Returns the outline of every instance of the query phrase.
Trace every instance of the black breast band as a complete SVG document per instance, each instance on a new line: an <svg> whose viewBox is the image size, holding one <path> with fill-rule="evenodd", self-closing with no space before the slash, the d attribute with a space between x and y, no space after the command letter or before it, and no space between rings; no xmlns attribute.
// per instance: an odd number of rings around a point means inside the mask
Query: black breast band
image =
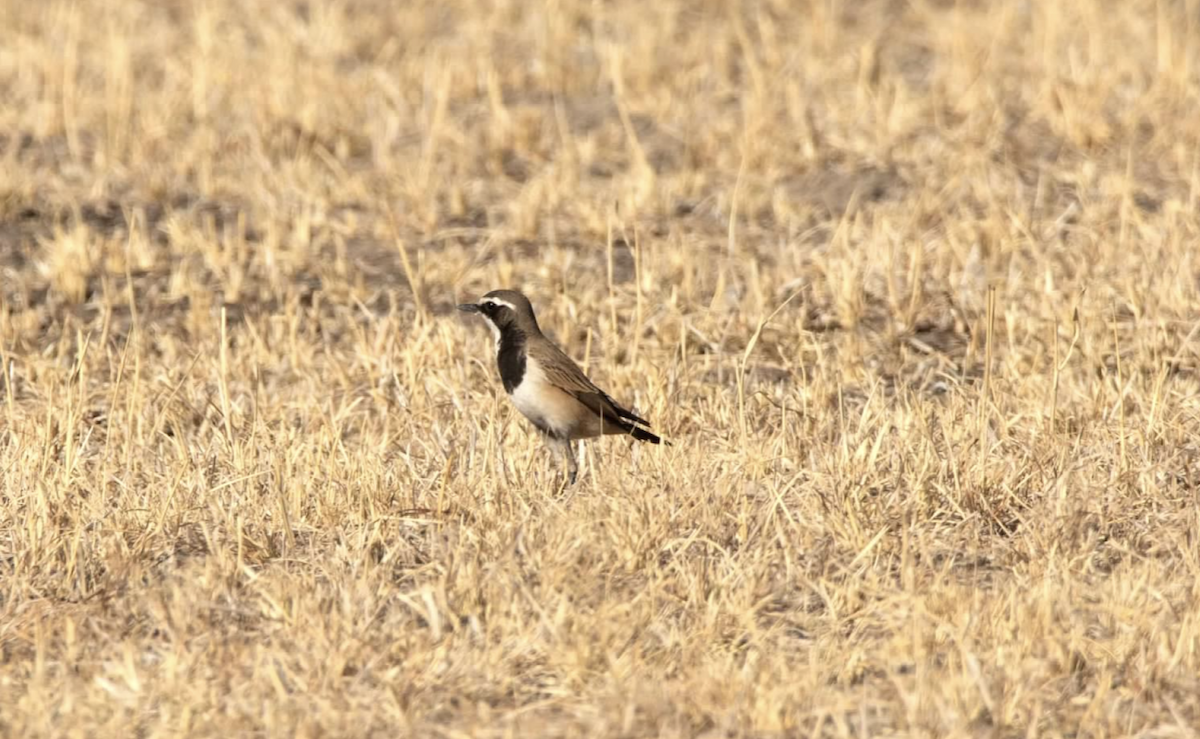
<svg viewBox="0 0 1200 739"><path fill-rule="evenodd" d="M521 382L526 371L525 335L517 330L508 329L501 332L497 361L501 378L505 391L510 395Z"/></svg>

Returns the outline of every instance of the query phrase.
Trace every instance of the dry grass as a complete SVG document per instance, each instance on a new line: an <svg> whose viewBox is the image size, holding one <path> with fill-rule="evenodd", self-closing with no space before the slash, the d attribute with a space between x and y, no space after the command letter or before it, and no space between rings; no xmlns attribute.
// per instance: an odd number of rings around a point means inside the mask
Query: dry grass
<svg viewBox="0 0 1200 739"><path fill-rule="evenodd" d="M1195 0L680 2L90 1L42 3L0 1L0 33L0 734L7 736L1063 736L1195 736L1200 716L1200 552L1197 492L1200 427L1200 10ZM554 490L548 454L498 388L487 331L450 311L455 302L501 285L528 291L544 325L616 395L657 421L673 448L593 443L578 487Z"/></svg>

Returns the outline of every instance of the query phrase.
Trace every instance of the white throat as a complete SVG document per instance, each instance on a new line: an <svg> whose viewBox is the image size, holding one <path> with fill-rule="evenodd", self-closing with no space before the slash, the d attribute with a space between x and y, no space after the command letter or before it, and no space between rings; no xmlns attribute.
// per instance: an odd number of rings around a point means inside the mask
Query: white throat
<svg viewBox="0 0 1200 739"><path fill-rule="evenodd" d="M501 333L499 329L492 320L485 318L485 322L489 328L493 336L495 344L495 351L498 357L500 347L501 337Z"/></svg>

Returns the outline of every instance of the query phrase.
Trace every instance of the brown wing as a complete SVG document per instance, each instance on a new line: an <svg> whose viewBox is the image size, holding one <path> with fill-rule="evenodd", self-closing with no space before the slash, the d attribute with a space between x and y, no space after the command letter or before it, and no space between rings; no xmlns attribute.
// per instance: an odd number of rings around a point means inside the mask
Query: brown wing
<svg viewBox="0 0 1200 739"><path fill-rule="evenodd" d="M553 354L540 363L542 370L551 383L573 396L601 417L604 422L623 427L631 422L649 427L649 423L620 405L588 379L576 363L554 345L545 345L538 348L537 353Z"/></svg>

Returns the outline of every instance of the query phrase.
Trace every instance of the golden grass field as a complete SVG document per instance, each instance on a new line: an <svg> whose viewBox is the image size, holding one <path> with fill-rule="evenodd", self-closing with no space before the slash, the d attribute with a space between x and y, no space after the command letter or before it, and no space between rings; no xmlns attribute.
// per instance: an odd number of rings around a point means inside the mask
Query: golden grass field
<svg viewBox="0 0 1200 739"><path fill-rule="evenodd" d="M615 737L1197 737L1200 712L1200 0L682 2L275 0L0 2L0 736ZM527 291L545 328L614 396L652 419L673 447L609 438L588 445L578 486L559 489L547 449L503 396L488 330L452 307L498 286Z"/></svg>

